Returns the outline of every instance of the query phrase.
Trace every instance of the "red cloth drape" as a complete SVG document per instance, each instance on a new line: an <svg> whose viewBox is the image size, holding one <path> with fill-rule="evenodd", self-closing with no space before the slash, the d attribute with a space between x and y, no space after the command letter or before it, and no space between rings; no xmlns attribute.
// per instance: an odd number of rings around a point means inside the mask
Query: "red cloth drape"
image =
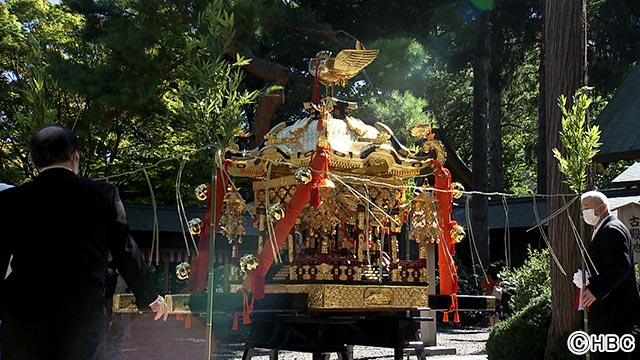
<svg viewBox="0 0 640 360"><path fill-rule="evenodd" d="M441 191L435 191L435 196L437 200L438 204L437 212L439 225L442 231L442 239L445 241L440 241L438 248L438 260L440 279L440 295L446 295L456 294L458 291L458 285L457 270L453 258L453 254L455 254L455 246L450 234L452 226L451 216L453 195L451 191L451 176L449 170L443 167L434 160L432 164L436 167L434 188Z"/></svg>
<svg viewBox="0 0 640 360"><path fill-rule="evenodd" d="M211 209L211 187L207 192L207 198L205 214L203 221L204 226L200 234L198 245L198 254L191 265L191 273L189 283L182 292L189 293L203 293L205 286L207 277L209 262L210 231ZM215 229L218 226L222 211L222 207L227 184L229 180L227 173L222 168L218 168L217 172L215 189L216 193L216 210Z"/></svg>
<svg viewBox="0 0 640 360"><path fill-rule="evenodd" d="M317 191L317 184L327 175L316 171L328 171L328 149L319 147L316 150L310 163L310 168L314 170L312 181L307 184L303 184L298 186L285 210L285 214L284 218L277 222L274 227L275 239L277 249L281 248L286 240L297 219L309 200L314 184ZM251 292L254 298L258 300L264 298L264 292L265 276L274 260L274 254L271 246L265 245L257 258L259 263L258 268L248 273L242 286Z"/></svg>

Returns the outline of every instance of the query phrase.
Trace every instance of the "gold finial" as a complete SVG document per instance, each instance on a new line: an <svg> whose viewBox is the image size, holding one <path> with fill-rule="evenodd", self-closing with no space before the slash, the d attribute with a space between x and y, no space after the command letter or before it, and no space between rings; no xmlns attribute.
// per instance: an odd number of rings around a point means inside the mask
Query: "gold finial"
<svg viewBox="0 0 640 360"><path fill-rule="evenodd" d="M347 81L356 75L367 66L374 61L380 50L364 50L358 41L355 49L346 49L339 52L335 57L331 57L331 52L325 50L318 52L314 58L309 62L309 72L318 78L322 83L328 87L332 87L336 84L343 87L346 85Z"/></svg>

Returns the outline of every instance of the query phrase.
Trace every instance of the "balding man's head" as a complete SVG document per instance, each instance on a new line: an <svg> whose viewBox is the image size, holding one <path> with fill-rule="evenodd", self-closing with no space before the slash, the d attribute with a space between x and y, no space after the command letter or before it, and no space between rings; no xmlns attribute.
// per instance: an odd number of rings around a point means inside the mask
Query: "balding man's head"
<svg viewBox="0 0 640 360"><path fill-rule="evenodd" d="M41 168L71 161L74 152L78 150L78 138L72 131L60 126L55 125L42 128L31 137L30 143L32 159L37 168Z"/></svg>

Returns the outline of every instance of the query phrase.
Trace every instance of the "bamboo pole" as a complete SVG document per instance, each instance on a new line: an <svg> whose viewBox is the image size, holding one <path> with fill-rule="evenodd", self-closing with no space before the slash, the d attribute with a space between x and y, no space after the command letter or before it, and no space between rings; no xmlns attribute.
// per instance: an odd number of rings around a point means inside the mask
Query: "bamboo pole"
<svg viewBox="0 0 640 360"><path fill-rule="evenodd" d="M587 277L587 269L585 261L585 256L582 256L581 259L582 281L582 289L585 289L586 285ZM589 334L589 327L588 312L585 307L583 310L583 325L585 333ZM585 237L585 225L584 221L580 221L580 237L586 247L588 244ZM585 360L590 360L591 356L590 350L585 355Z"/></svg>
<svg viewBox="0 0 640 360"><path fill-rule="evenodd" d="M217 191L216 187L217 159L218 161L219 150L216 150L212 168L211 183L211 209L209 229L209 257L208 262L207 299L206 338L206 350L205 359L209 360L213 359L213 348L214 344L213 337L213 315L214 305L215 283L215 270L214 272L215 261L216 213L216 195Z"/></svg>

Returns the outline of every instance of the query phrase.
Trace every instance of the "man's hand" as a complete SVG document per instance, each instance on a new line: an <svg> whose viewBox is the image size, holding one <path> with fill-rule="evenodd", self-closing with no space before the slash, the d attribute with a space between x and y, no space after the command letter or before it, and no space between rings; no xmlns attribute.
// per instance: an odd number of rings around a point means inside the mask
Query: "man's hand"
<svg viewBox="0 0 640 360"><path fill-rule="evenodd" d="M584 308L588 308L594 301L595 303L596 298L588 288L585 288L582 293L581 300L582 304Z"/></svg>
<svg viewBox="0 0 640 360"><path fill-rule="evenodd" d="M162 317L164 322L165 321L166 321L168 317L168 306L163 297L159 295L155 301L149 305L152 311L156 313L154 317L154 320L158 320Z"/></svg>

